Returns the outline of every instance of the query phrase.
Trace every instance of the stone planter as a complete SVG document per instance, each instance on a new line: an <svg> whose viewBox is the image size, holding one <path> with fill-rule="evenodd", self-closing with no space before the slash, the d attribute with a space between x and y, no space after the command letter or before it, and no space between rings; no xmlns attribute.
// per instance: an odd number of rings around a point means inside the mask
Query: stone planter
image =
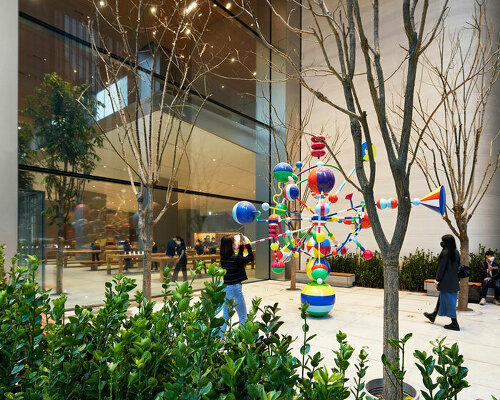
<svg viewBox="0 0 500 400"><path fill-rule="evenodd" d="M378 379L373 379L367 382L366 383L364 391L366 395L366 399L370 400L371 399L379 399L379 395L383 393L383 378L376 378ZM406 396L410 396L414 400L422 400L422 398L415 388L408 384L404 382L403 385L403 391Z"/></svg>

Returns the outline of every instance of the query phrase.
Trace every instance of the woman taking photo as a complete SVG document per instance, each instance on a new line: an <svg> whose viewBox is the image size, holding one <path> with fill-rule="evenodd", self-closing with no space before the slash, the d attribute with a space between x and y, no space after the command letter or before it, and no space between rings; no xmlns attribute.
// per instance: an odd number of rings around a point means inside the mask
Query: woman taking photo
<svg viewBox="0 0 500 400"><path fill-rule="evenodd" d="M437 308L433 313L423 313L433 323L437 315L451 317L451 324L445 325L444 328L459 331L460 329L456 317L457 295L459 288L458 268L460 264L460 255L456 248L456 243L453 235L444 235L441 239L440 245L443 249L440 254L438 260L438 268L434 285L440 291Z"/></svg>
<svg viewBox="0 0 500 400"><path fill-rule="evenodd" d="M221 240L220 250L221 262L221 267L227 271L224 276L225 292L226 293L223 314L225 320L229 320L229 301L233 299L235 309L238 315L240 325L246 321L247 311L245 302L242 291L242 286L241 282L248 279L246 274L245 265L253 260L253 255L252 248L248 240L245 236L241 235L240 244L238 248L238 254L234 254L235 241L233 236L224 236ZM243 257L245 246L248 251L248 255ZM223 324L222 331L226 330L226 324Z"/></svg>

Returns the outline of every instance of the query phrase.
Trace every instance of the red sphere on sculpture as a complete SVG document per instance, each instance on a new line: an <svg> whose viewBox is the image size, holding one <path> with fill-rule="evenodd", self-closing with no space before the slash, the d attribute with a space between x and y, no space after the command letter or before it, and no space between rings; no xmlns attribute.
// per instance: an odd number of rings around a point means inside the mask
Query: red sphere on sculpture
<svg viewBox="0 0 500 400"><path fill-rule="evenodd" d="M366 260L370 260L373 256L373 255L372 251L371 251L367 249L365 250L364 250L363 254L363 258Z"/></svg>

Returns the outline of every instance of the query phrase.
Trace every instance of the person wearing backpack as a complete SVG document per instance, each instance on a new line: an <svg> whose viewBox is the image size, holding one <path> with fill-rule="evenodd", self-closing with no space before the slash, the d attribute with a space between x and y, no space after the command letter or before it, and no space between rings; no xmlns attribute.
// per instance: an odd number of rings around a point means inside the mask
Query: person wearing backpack
<svg viewBox="0 0 500 400"><path fill-rule="evenodd" d="M446 329L459 331L460 329L456 316L456 309L459 287L458 268L460 264L460 255L456 247L455 238L451 235L444 235L441 239L441 244L442 250L438 258L438 268L434 285L440 292L437 306L433 313L424 313L424 316L432 322L434 322L437 315L442 316L447 316L451 318L451 323L443 327Z"/></svg>

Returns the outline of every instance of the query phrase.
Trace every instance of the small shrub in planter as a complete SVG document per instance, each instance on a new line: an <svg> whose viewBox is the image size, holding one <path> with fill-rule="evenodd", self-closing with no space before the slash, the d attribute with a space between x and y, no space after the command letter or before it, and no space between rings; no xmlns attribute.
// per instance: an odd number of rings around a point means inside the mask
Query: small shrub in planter
<svg viewBox="0 0 500 400"><path fill-rule="evenodd" d="M360 262L356 270L356 281L357 285L366 287L379 288L383 288L383 264L380 252L375 251L372 258L370 260L366 260L361 257Z"/></svg>
<svg viewBox="0 0 500 400"><path fill-rule="evenodd" d="M415 253L411 253L407 256L403 257L399 275L400 289L414 291L424 291L424 281L435 277L437 269L437 256L430 251L426 251L417 249Z"/></svg>
<svg viewBox="0 0 500 400"><path fill-rule="evenodd" d="M157 303L144 299L139 291L134 297L139 311L133 316L127 316L132 300L129 293L136 287L135 280L120 276L106 283L104 307L94 310L89 307L75 307L74 316L64 317L65 295L50 301L48 294L41 291L33 279L39 263L36 257L29 257L27 268L14 267L12 277L0 279L0 397L8 399L212 399L272 399L276 400L323 399L362 399L367 356L364 350L359 353L355 367L356 375L352 380L346 375L354 350L347 342L345 333L337 333L338 348L335 352L335 367L328 369L322 365L322 353L311 354L311 341L315 335L310 335L305 303L300 309L303 320L303 334L299 358L293 355L291 346L296 339L280 332L281 325L278 304L262 307L260 299L253 299L246 322L239 326L228 320L228 330L223 334L220 329L224 321L219 317L225 296L222 278L225 272L214 265L207 266L209 278L198 299L194 299L190 281L179 284L171 291L165 279L163 302ZM461 381L449 378L446 382L456 393L462 389ZM439 365L451 372L453 358L449 357ZM459 355L456 346L453 353ZM163 274L168 277L168 268Z"/></svg>

